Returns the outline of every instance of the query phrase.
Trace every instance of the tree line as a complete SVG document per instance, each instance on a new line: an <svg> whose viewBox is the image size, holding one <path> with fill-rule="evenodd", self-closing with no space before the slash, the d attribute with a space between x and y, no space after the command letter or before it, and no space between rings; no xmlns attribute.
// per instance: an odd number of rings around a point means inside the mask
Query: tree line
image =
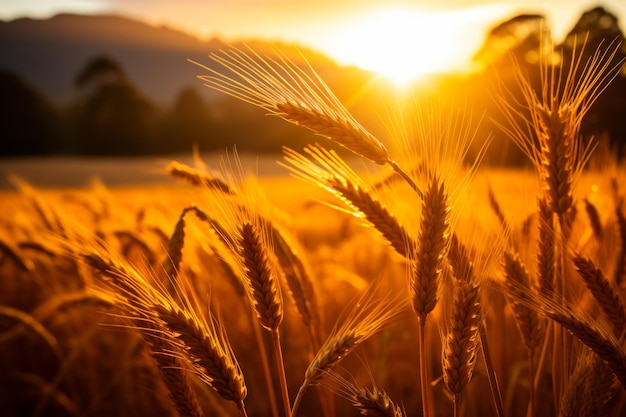
<svg viewBox="0 0 626 417"><path fill-rule="evenodd" d="M0 156L39 155L144 155L189 152L195 144L203 151L222 150L236 143L240 149L254 151L278 151L284 143L297 148L311 141L310 134L274 118L264 117L263 111L225 96L208 102L196 88L189 87L180 92L169 108L159 107L144 96L130 80L121 64L111 57L100 55L92 58L75 76L76 100L64 107L53 105L39 92L14 73L0 70L0 89L3 93L0 115ZM548 25L543 15L518 15L496 26L489 32L482 47L475 55L475 61L485 68L469 77L450 77L439 81L438 93L466 100L472 107L472 113L479 116L486 115L480 124L479 135L486 136L495 132L498 138L498 109L493 96L484 92L497 82L509 87L514 96L522 93L516 90L515 69L533 75L536 85L540 86L538 67L542 54L552 42ZM561 67L568 68L573 56L584 55L583 60L622 41L612 65L619 65L626 56L624 37L616 17L600 6L584 13L562 42L556 45ZM626 152L626 69L621 72L585 116L581 133L586 136L601 137L619 156ZM523 160L507 140L495 140L492 152L492 162L510 163ZM369 80L352 80L352 84L335 80L344 90L349 87L362 88Z"/></svg>

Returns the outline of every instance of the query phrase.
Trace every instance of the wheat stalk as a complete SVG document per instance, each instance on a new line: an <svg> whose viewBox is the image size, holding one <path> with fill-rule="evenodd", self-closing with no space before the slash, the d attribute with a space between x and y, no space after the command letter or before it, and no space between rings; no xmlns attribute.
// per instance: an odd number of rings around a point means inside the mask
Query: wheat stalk
<svg viewBox="0 0 626 417"><path fill-rule="evenodd" d="M515 101L509 101L504 93L498 103L509 125L501 127L533 163L544 185L546 199L551 211L558 215L563 230L569 229L567 213L573 206L573 185L592 152L593 148L592 142L585 145L579 132L583 117L600 94L619 73L623 60L613 67L611 64L619 50L619 42L611 42L605 50L597 50L588 62L583 62L584 50L574 50L570 66L566 68L555 66L545 60L540 64L541 91L537 94L528 78L524 76L517 65L516 79L524 97L525 107L530 111L529 115L523 114L517 109ZM519 116L524 121L518 122ZM502 85L503 92L507 89Z"/></svg>
<svg viewBox="0 0 626 417"><path fill-rule="evenodd" d="M413 309L418 319L418 330L420 365L420 381L424 417L430 417L429 392L430 382L428 376L425 343L426 336L425 331L426 319L435 307L438 300L438 293L441 282L444 263L449 244L449 236L448 199L443 183L435 176L431 180L424 194L418 237L418 244L413 254L410 255L409 278L409 293Z"/></svg>

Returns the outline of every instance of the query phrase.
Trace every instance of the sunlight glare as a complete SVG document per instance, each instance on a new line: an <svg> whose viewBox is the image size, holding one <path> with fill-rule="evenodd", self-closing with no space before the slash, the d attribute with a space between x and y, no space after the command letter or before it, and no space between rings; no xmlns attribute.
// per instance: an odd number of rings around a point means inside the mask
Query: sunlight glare
<svg viewBox="0 0 626 417"><path fill-rule="evenodd" d="M477 8L448 12L423 12L402 9L386 10L369 14L347 25L327 49L340 62L353 64L365 69L379 73L400 87L431 74L463 70L467 69L472 53L483 40L484 32L474 29L480 23L493 18L494 14L503 12L499 9L482 7L479 12Z"/></svg>

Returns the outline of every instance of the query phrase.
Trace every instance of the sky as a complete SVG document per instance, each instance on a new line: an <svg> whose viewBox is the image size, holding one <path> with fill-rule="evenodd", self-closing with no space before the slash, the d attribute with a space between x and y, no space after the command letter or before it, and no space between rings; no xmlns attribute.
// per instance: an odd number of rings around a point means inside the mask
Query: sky
<svg viewBox="0 0 626 417"><path fill-rule="evenodd" d="M519 13L540 13L547 17L556 40L560 40L583 12L599 4L618 16L623 28L626 20L626 0L604 0L600 2L587 0L502 0L498 1L478 0L356 0L180 0L176 1L150 0L0 0L0 19L7 20L25 16L43 18L62 12L87 13L115 13L141 19L153 24L163 24L206 38L218 36L226 40L246 38L260 38L300 43L326 53L343 64L353 64L382 73L401 83L418 75L462 68L482 43L489 27Z"/></svg>

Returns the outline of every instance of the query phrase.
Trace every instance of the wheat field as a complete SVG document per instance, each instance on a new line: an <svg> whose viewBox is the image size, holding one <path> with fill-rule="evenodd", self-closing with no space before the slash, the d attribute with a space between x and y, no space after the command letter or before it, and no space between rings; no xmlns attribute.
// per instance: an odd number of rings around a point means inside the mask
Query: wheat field
<svg viewBox="0 0 626 417"><path fill-rule="evenodd" d="M241 163L235 151L225 154L219 166L207 166L197 157L193 165L172 161L161 168L179 184L111 188L101 183L80 190L37 189L19 178L12 178L16 191L2 193L3 216L0 220L0 405L5 416L135 416L139 415L218 416L620 416L626 414L626 304L626 223L623 203L626 168L578 135L582 116L623 65L610 65L616 47L566 69L542 66L542 88L537 92L518 74L526 104L507 100L507 86L499 86L504 131L530 159L529 170L497 169L480 165L491 139L474 137L475 127L464 120L465 109L415 102L389 115L390 141L383 143L360 124L309 67L299 67L280 56L263 57L250 50L231 49L209 57L224 67L199 76L207 86L240 99L322 137L301 151L286 146L278 163L292 175L256 178L254 168ZM355 154L345 158L338 148Z"/></svg>

